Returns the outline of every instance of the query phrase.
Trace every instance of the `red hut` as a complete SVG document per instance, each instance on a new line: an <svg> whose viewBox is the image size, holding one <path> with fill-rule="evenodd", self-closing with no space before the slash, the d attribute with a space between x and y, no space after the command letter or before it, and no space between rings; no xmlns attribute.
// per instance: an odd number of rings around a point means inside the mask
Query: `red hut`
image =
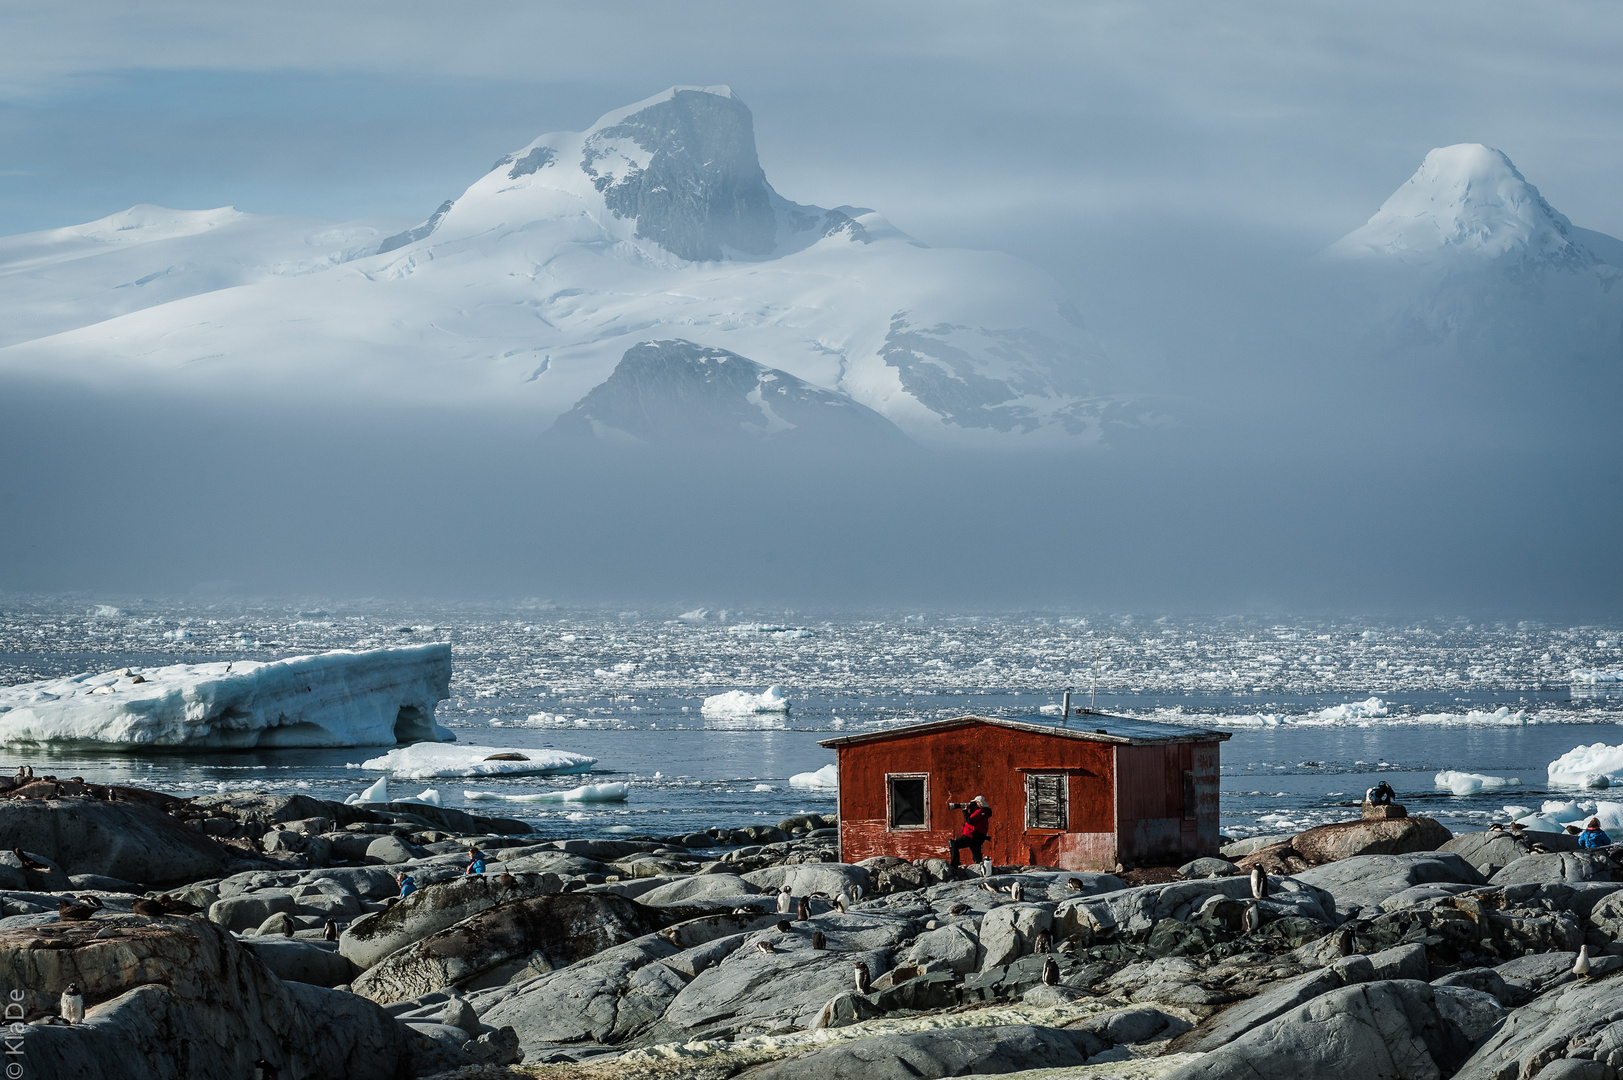
<svg viewBox="0 0 1623 1080"><path fill-rule="evenodd" d="M1219 746L1230 733L1090 713L1065 719L1037 717L1016 720L971 716L821 741L838 754L841 857L850 862L885 854L910 859L945 857L965 818L948 804L983 795L994 810L983 854L1002 865L1040 865L1081 870L1109 870L1117 864L1167 863L1216 853L1219 847Z"/></svg>

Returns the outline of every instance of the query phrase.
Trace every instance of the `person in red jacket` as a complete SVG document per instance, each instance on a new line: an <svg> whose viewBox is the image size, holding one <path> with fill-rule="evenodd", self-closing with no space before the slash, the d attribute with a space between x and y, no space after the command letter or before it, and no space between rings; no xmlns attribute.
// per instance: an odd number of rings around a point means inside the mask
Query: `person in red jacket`
<svg viewBox="0 0 1623 1080"><path fill-rule="evenodd" d="M987 837L992 810L984 796L978 795L967 804L949 803L949 808L962 810L964 817L964 822L959 835L950 842L950 862L953 867L959 867L959 851L967 847L976 863L982 860L982 846Z"/></svg>

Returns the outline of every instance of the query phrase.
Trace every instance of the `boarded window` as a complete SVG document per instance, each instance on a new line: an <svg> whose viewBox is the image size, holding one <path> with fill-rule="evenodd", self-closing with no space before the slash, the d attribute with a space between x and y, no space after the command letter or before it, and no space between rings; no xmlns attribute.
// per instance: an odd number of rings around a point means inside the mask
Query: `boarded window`
<svg viewBox="0 0 1623 1080"><path fill-rule="evenodd" d="M1182 774L1183 806L1183 819L1192 820L1197 817L1197 809L1195 776L1194 772L1185 770Z"/></svg>
<svg viewBox="0 0 1623 1080"><path fill-rule="evenodd" d="M890 829L923 829L927 827L927 794L926 777L921 774L908 775L891 775L887 777L888 787L889 819Z"/></svg>
<svg viewBox="0 0 1623 1080"><path fill-rule="evenodd" d="M1028 774L1027 779L1027 829L1067 830L1066 779L1065 774Z"/></svg>

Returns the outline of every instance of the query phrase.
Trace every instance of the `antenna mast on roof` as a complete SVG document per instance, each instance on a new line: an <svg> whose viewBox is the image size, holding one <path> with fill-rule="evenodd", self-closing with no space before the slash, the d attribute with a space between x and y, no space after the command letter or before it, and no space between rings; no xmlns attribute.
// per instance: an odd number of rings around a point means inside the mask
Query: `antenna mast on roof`
<svg viewBox="0 0 1623 1080"><path fill-rule="evenodd" d="M1099 663L1101 648L1096 646L1095 658L1092 687L1090 693L1090 705L1087 711L1091 713L1095 712L1097 686Z"/></svg>

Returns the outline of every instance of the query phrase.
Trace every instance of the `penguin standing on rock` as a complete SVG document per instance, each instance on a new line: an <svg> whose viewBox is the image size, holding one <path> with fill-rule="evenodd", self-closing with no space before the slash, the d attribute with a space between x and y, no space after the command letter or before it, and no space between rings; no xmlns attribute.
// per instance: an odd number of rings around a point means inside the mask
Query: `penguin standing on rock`
<svg viewBox="0 0 1623 1080"><path fill-rule="evenodd" d="M1252 868L1250 876L1251 891L1253 898L1259 900L1265 898L1268 894L1268 876L1260 865L1259 865Z"/></svg>
<svg viewBox="0 0 1623 1080"><path fill-rule="evenodd" d="M339 935L336 920L333 918L329 918L325 921L323 934L324 940L331 941L338 941Z"/></svg>
<svg viewBox="0 0 1623 1080"><path fill-rule="evenodd" d="M1261 924L1259 907L1255 900L1247 904L1242 919L1243 932L1250 933L1259 929Z"/></svg>
<svg viewBox="0 0 1623 1080"><path fill-rule="evenodd" d="M1034 940L1033 951L1035 953L1044 954L1052 952L1052 947L1053 943L1051 930L1043 930L1038 932Z"/></svg>
<svg viewBox="0 0 1623 1080"><path fill-rule="evenodd" d="M787 884L780 889L776 902L777 906L777 910L779 914L786 914L790 912L794 904L794 900L790 887Z"/></svg>
<svg viewBox="0 0 1623 1080"><path fill-rule="evenodd" d="M1343 957L1351 956L1356 950L1355 936L1351 928L1344 928L1338 933L1336 942L1338 954Z"/></svg>
<svg viewBox="0 0 1623 1080"><path fill-rule="evenodd" d="M1016 902L1022 902L1024 898L1024 886L1021 881L1017 880L1010 884L1009 891L1012 900Z"/></svg>
<svg viewBox="0 0 1623 1080"><path fill-rule="evenodd" d="M800 897L797 902L796 906L795 915L797 921L804 921L810 918L810 902L808 897Z"/></svg>
<svg viewBox="0 0 1623 1080"><path fill-rule="evenodd" d="M824 933L820 930L814 930L811 939L811 948L814 950L822 950L826 949L826 939Z"/></svg>
<svg viewBox="0 0 1623 1080"><path fill-rule="evenodd" d="M1588 954L1587 945L1582 945L1572 970L1574 975L1578 979L1587 979L1591 971L1591 964Z"/></svg>
<svg viewBox="0 0 1623 1080"><path fill-rule="evenodd" d="M1044 985L1053 986L1059 984L1060 970L1058 964L1051 955L1045 959L1041 971L1041 981Z"/></svg>
<svg viewBox="0 0 1623 1080"><path fill-rule="evenodd" d="M78 983L69 983L60 996L59 1007L60 1015L71 1024L76 1024L82 1022L84 1017L84 1002Z"/></svg>
<svg viewBox="0 0 1623 1080"><path fill-rule="evenodd" d="M854 973L856 993L866 995L870 990L871 986L870 971L866 963L858 961L854 965Z"/></svg>

